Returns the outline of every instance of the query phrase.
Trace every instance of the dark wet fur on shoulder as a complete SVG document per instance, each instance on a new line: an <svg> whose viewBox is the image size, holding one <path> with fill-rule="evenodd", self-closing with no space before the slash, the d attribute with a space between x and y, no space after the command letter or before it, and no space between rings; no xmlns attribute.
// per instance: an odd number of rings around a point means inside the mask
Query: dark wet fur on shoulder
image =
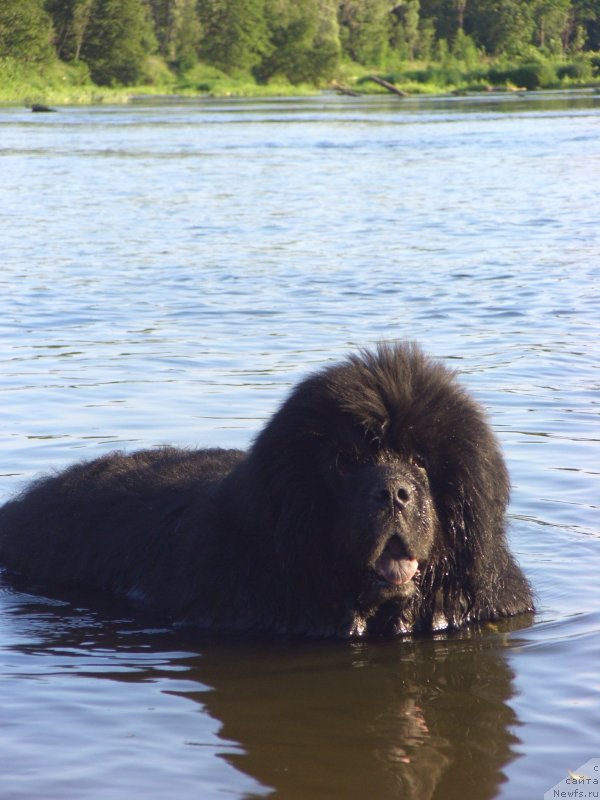
<svg viewBox="0 0 600 800"><path fill-rule="evenodd" d="M442 364L428 359L415 345L397 345L360 352L301 381L264 428L247 454L234 450L186 450L166 448L130 454L115 453L41 479L0 509L0 563L35 584L55 588L76 587L127 595L176 622L213 630L330 636L391 635L433 630L532 611L531 588L508 549L504 524L510 484L498 444L481 409Z"/></svg>

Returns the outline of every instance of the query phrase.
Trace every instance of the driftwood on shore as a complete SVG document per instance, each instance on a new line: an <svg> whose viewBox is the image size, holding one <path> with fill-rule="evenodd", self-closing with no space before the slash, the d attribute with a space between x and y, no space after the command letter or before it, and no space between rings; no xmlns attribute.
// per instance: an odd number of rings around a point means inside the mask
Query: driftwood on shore
<svg viewBox="0 0 600 800"><path fill-rule="evenodd" d="M334 90L340 94L355 97L359 97L360 93L353 90L343 85L336 81L333 81L331 85Z"/></svg>
<svg viewBox="0 0 600 800"><path fill-rule="evenodd" d="M393 84L379 77L371 75L372 76L368 76L368 80L370 80L383 87L388 91L397 95L404 98L408 96L407 93L399 89Z"/></svg>

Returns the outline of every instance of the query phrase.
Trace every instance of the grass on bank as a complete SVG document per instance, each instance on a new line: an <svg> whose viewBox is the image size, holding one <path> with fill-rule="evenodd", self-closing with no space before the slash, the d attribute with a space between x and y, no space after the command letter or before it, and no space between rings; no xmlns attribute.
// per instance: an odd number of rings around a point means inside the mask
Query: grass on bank
<svg viewBox="0 0 600 800"><path fill-rule="evenodd" d="M7 104L80 104L125 103L135 96L178 95L184 96L251 97L285 96L314 94L329 86L343 87L361 94L381 94L387 91L369 79L375 74L408 95L514 90L563 89L600 86L600 54L587 54L570 60L552 61L539 57L523 63L494 62L469 65L450 59L446 63L428 64L409 63L387 71L371 70L353 63L341 64L334 81L330 85L316 86L306 84L294 85L283 79L275 79L266 84L259 84L249 75L231 76L210 65L200 63L178 77L158 57L148 59L144 84L137 86L98 86L92 83L85 64L68 64L58 61L43 66L21 63L9 58L0 58L0 102Z"/></svg>
<svg viewBox="0 0 600 800"><path fill-rule="evenodd" d="M12 59L0 58L0 103L30 106L34 104L66 105L75 104L128 103L133 97L165 95L225 97L229 96L252 97L302 95L315 94L320 88L304 84L294 86L285 80L273 81L268 84L259 84L250 76L230 76L209 65L198 64L182 76L175 76L159 58L149 58L144 83L134 86L99 86L93 83L84 64L68 64L59 61L43 66L19 63Z"/></svg>
<svg viewBox="0 0 600 800"><path fill-rule="evenodd" d="M375 74L406 94L445 94L453 92L474 92L553 89L564 89L600 86L600 55L591 54L571 60L551 61L541 57L517 63L500 60L488 63L482 61L475 64L468 65L450 58L444 63L410 63L388 71L380 71ZM387 91L369 79L374 73L363 68L357 70L356 65L344 65L340 82L362 93L379 93Z"/></svg>

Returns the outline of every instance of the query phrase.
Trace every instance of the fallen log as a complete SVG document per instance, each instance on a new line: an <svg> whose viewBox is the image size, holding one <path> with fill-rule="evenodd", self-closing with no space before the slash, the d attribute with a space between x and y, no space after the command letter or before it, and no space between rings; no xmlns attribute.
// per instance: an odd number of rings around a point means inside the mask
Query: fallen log
<svg viewBox="0 0 600 800"><path fill-rule="evenodd" d="M376 76L368 76L367 79L372 81L381 86L390 92L395 94L403 98L408 96L407 93L399 89L393 84L383 79Z"/></svg>
<svg viewBox="0 0 600 800"><path fill-rule="evenodd" d="M352 90L336 81L333 81L331 85L334 90L340 94L355 97L362 96L357 91Z"/></svg>

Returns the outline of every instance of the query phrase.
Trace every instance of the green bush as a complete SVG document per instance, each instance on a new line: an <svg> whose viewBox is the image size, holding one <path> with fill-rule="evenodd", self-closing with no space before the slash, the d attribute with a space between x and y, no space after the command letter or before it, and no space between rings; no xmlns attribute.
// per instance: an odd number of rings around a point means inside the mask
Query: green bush
<svg viewBox="0 0 600 800"><path fill-rule="evenodd" d="M162 58L155 56L147 56L140 78L142 83L148 85L169 87L174 81L174 75Z"/></svg>
<svg viewBox="0 0 600 800"><path fill-rule="evenodd" d="M504 69L491 68L488 73L489 81L494 85L510 84L516 87L534 90L544 87L550 87L556 85L558 79L556 71L552 65L547 63L527 63Z"/></svg>
<svg viewBox="0 0 600 800"><path fill-rule="evenodd" d="M455 86L462 82L462 74L459 68L450 66L449 67L437 66L430 66L423 70L407 71L404 76L409 80L421 83L427 83L442 87Z"/></svg>
<svg viewBox="0 0 600 800"><path fill-rule="evenodd" d="M592 66L590 62L585 60L579 60L568 64L562 65L557 68L557 75L560 80L567 79L582 81L586 81L592 79Z"/></svg>
<svg viewBox="0 0 600 800"><path fill-rule="evenodd" d="M515 85L532 90L544 87L550 87L557 84L557 77L555 69L551 64L543 63L534 63L518 66L514 72L514 81Z"/></svg>

